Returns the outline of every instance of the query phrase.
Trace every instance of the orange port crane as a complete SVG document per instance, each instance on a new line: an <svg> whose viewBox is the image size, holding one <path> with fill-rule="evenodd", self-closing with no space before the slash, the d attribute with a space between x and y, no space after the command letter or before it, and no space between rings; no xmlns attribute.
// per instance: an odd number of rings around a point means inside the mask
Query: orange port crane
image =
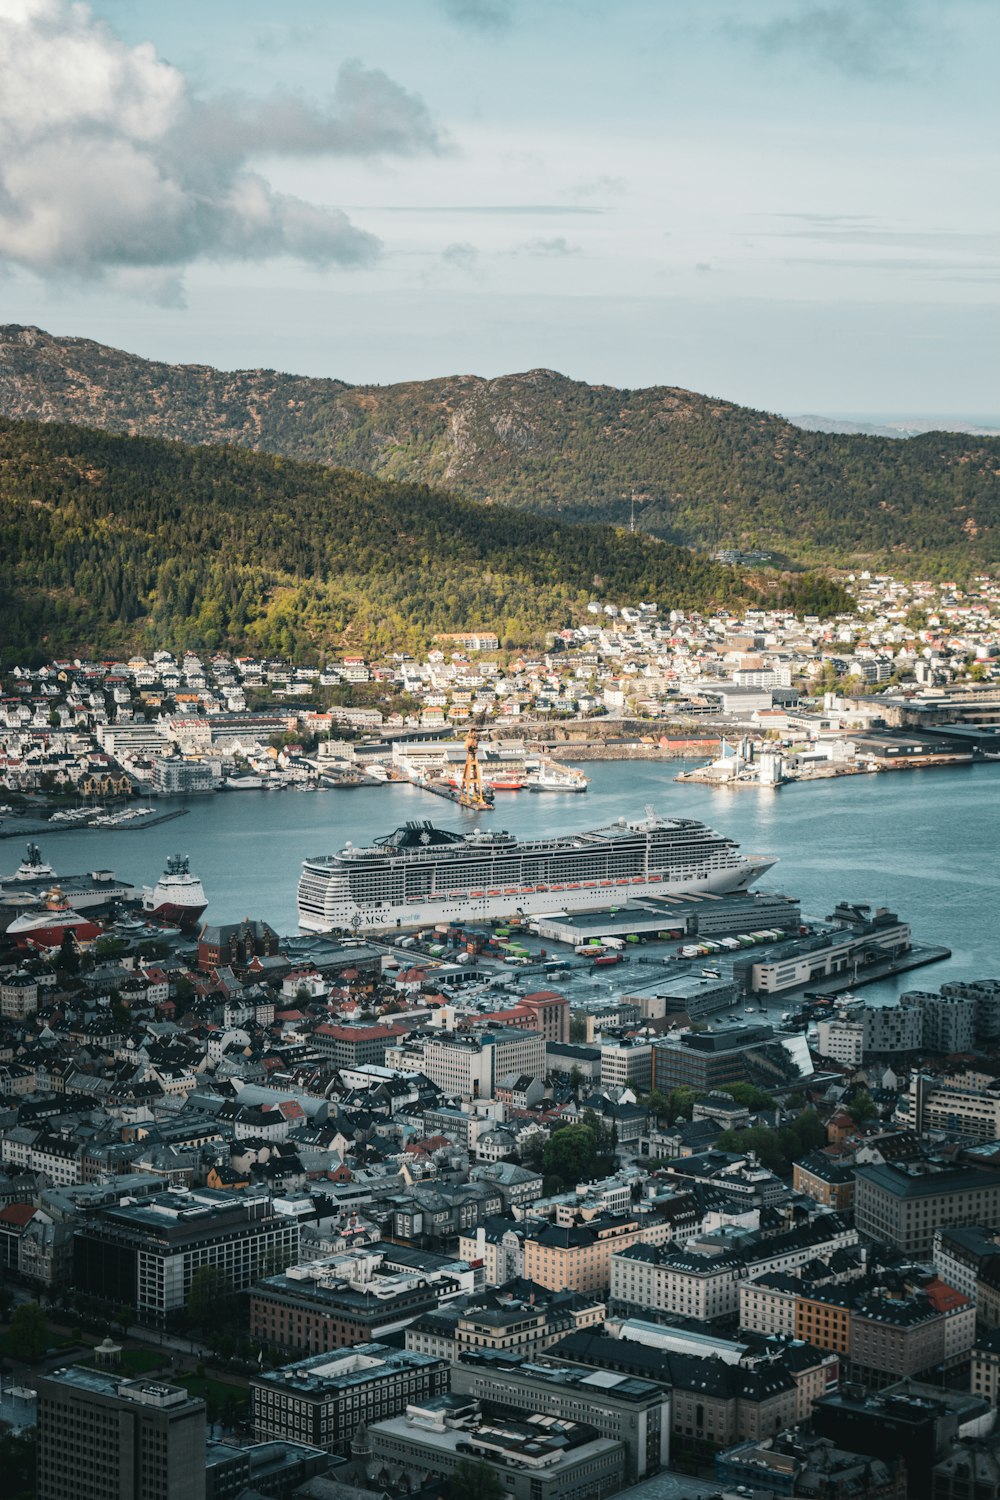
<svg viewBox="0 0 1000 1500"><path fill-rule="evenodd" d="M480 811L492 809L494 796L484 786L481 767L478 759L479 731L482 721L481 717L470 725L465 740L466 756L458 799L459 805L467 809Z"/></svg>

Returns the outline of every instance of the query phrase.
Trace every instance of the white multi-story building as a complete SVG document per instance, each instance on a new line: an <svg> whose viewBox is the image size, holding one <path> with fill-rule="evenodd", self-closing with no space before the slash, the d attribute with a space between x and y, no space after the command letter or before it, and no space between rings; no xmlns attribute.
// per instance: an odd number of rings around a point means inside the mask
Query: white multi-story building
<svg viewBox="0 0 1000 1500"><path fill-rule="evenodd" d="M817 1049L821 1057L852 1068L861 1066L864 1053L864 1024L861 1015L842 1013L820 1021L817 1027Z"/></svg>
<svg viewBox="0 0 1000 1500"><path fill-rule="evenodd" d="M909 1088L907 1117L916 1131L941 1130L956 1132L976 1141L994 1141L1000 1138L1000 1089L965 1085L947 1078L941 1080L918 1072L912 1077Z"/></svg>
<svg viewBox="0 0 1000 1500"><path fill-rule="evenodd" d="M876 1054L918 1051L924 1043L923 1011L917 1006L896 1004L891 1006L850 1010L835 1010L832 1016L819 1022L817 1042L820 1055L851 1067L860 1066L865 1057Z"/></svg>
<svg viewBox="0 0 1000 1500"><path fill-rule="evenodd" d="M739 1325L742 1330L757 1332L768 1336L779 1335L794 1338L796 1330L796 1300L800 1292L800 1282L786 1273L771 1273L739 1284Z"/></svg>
<svg viewBox="0 0 1000 1500"><path fill-rule="evenodd" d="M638 1244L611 1254L610 1299L613 1310L649 1309L707 1321L736 1314L740 1306L739 1285L758 1274L789 1271L818 1256L826 1256L839 1247L857 1243L857 1233L834 1214L822 1214L805 1226L768 1240L760 1240L744 1231L723 1229L712 1234L690 1239L682 1249Z"/></svg>
<svg viewBox="0 0 1000 1500"><path fill-rule="evenodd" d="M513 1026L477 1033L446 1033L442 1036L425 1038L421 1047L409 1039L403 1048L386 1050L386 1066L405 1066L404 1056L416 1063L415 1071L421 1071L448 1095L471 1099L491 1097L497 1081L510 1075L545 1077L545 1039L541 1032Z"/></svg>
<svg viewBox="0 0 1000 1500"><path fill-rule="evenodd" d="M300 1224L295 1214L276 1213L266 1193L249 1197L202 1188L194 1192L166 1192L139 1203L126 1202L92 1217L76 1236L74 1250L74 1280L82 1290L134 1306L141 1320L161 1324L169 1314L185 1306L198 1271L213 1267L234 1291L242 1291L264 1275L281 1270L299 1259Z"/></svg>

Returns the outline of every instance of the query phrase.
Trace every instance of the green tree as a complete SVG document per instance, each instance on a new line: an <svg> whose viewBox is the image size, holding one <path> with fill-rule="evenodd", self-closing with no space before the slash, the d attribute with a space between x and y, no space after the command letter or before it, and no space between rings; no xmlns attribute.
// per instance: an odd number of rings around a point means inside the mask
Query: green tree
<svg viewBox="0 0 1000 1500"><path fill-rule="evenodd" d="M94 952L96 957L103 960L115 958L126 952L128 948L127 940L107 935L100 937L94 947Z"/></svg>
<svg viewBox="0 0 1000 1500"><path fill-rule="evenodd" d="M195 997L195 987L193 981L185 975L179 975L171 981L171 989L179 1014L191 1004Z"/></svg>
<svg viewBox="0 0 1000 1500"><path fill-rule="evenodd" d="M732 1084L720 1085L717 1091L729 1095L734 1101L755 1112L773 1109L775 1105L774 1097L762 1089L748 1083L737 1082Z"/></svg>
<svg viewBox="0 0 1000 1500"><path fill-rule="evenodd" d="M36 1487L37 1441L35 1429L22 1434L5 1433L0 1439L0 1473L3 1477L3 1492L7 1500L34 1500Z"/></svg>
<svg viewBox="0 0 1000 1500"><path fill-rule="evenodd" d="M237 1299L231 1284L221 1271L216 1266L203 1266L194 1271L185 1307L187 1317L191 1326L207 1339L218 1337L235 1321Z"/></svg>
<svg viewBox="0 0 1000 1500"><path fill-rule="evenodd" d="M78 974L80 967L80 955L72 932L68 927L64 931L56 961L56 968L65 974L71 976Z"/></svg>
<svg viewBox="0 0 1000 1500"><path fill-rule="evenodd" d="M48 1345L49 1339L47 1320L41 1307L35 1302L21 1303L14 1311L7 1337L7 1349L12 1358L28 1361L33 1361L40 1357Z"/></svg>
<svg viewBox="0 0 1000 1500"><path fill-rule="evenodd" d="M504 1489L500 1478L492 1466L480 1459L461 1459L453 1471L447 1484L448 1500L502 1500Z"/></svg>
<svg viewBox="0 0 1000 1500"><path fill-rule="evenodd" d="M546 1174L556 1178L563 1184L568 1186L593 1177L597 1163L597 1151L594 1132L587 1124L580 1123L563 1126L554 1131L545 1145L543 1153L543 1166Z"/></svg>
<svg viewBox="0 0 1000 1500"><path fill-rule="evenodd" d="M851 1097L844 1107L856 1124L860 1125L876 1117L878 1113L877 1106L866 1088L859 1088Z"/></svg>
<svg viewBox="0 0 1000 1500"><path fill-rule="evenodd" d="M539 1130L530 1134L520 1147L520 1156L522 1165L535 1172L542 1173L544 1169L544 1152L547 1142L543 1134Z"/></svg>

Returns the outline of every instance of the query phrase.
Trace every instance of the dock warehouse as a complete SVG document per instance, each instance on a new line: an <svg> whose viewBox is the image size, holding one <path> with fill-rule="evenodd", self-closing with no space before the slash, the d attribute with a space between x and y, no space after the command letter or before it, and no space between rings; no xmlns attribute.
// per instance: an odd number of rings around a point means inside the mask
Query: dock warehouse
<svg viewBox="0 0 1000 1500"><path fill-rule="evenodd" d="M664 931L680 940L695 936L708 937L775 929L797 932L801 921L799 902L794 898L770 892L727 895L704 894L652 899L603 912L593 911L570 914L559 912L541 915L530 922L531 929L544 940L576 946L602 936L626 937L631 934L649 937Z"/></svg>

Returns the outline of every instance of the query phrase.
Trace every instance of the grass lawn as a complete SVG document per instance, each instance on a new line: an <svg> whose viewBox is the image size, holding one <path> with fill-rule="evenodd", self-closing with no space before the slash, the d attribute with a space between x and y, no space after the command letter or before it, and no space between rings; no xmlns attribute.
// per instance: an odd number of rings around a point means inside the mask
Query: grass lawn
<svg viewBox="0 0 1000 1500"><path fill-rule="evenodd" d="M50 1328L46 1348L51 1349L58 1349L74 1347L80 1347L80 1341L65 1334L56 1332ZM8 1346L8 1331L0 1332L0 1357L9 1358L16 1358L20 1357L12 1354Z"/></svg>
<svg viewBox="0 0 1000 1500"><path fill-rule="evenodd" d="M202 1399L220 1408L232 1401L246 1402L250 1397L247 1387L221 1381L210 1376L202 1376L192 1373L175 1379L173 1383L183 1386L191 1396Z"/></svg>

